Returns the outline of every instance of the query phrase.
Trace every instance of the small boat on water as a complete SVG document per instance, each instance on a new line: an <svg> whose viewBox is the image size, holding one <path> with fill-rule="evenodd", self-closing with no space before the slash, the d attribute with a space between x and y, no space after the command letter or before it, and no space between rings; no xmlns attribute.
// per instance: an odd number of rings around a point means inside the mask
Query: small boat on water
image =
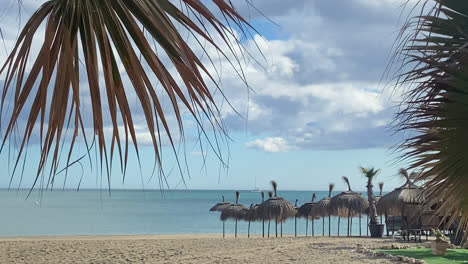
<svg viewBox="0 0 468 264"><path fill-rule="evenodd" d="M254 188L249 192L261 192L261 190L257 187L256 182L256 178L255 176Z"/></svg>
<svg viewBox="0 0 468 264"><path fill-rule="evenodd" d="M256 187L249 192L260 192L262 191L258 188Z"/></svg>

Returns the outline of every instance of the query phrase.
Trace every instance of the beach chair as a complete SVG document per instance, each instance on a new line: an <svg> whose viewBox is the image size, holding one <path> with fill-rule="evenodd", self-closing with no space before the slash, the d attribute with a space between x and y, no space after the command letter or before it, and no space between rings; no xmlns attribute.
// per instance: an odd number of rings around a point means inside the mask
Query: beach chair
<svg viewBox="0 0 468 264"><path fill-rule="evenodd" d="M428 239L428 235L431 235L433 230L439 229L440 222L441 220L434 210L427 210L429 211L425 211L421 217L421 222L422 226L421 228L424 233L425 233L426 237L426 242Z"/></svg>
<svg viewBox="0 0 468 264"><path fill-rule="evenodd" d="M417 242L421 242L421 236L423 232L422 227L422 225L420 217L408 217L404 220L406 220L407 226L406 230L408 235L408 241L412 240L411 239L411 236L414 236L414 241Z"/></svg>
<svg viewBox="0 0 468 264"><path fill-rule="evenodd" d="M400 216L387 216L386 219L386 223L387 235L389 235L390 230L392 233L393 236L394 234L394 233L399 231L402 230L403 224L402 217Z"/></svg>

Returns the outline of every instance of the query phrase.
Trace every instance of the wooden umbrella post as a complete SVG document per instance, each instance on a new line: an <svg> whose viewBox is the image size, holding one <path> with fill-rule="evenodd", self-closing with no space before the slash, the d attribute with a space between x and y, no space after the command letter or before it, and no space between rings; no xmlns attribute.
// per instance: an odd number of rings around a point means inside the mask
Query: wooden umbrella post
<svg viewBox="0 0 468 264"><path fill-rule="evenodd" d="M348 221L347 225L348 223L347 228L347 235L349 238L350 234L350 211L348 208Z"/></svg>
<svg viewBox="0 0 468 264"><path fill-rule="evenodd" d="M359 236L362 236L362 231L361 233L362 228L361 219L361 213L359 213Z"/></svg>
<svg viewBox="0 0 468 264"><path fill-rule="evenodd" d="M264 239L265 235L265 229L264 231L265 227L265 222L263 217L262 222L262 236Z"/></svg>
<svg viewBox="0 0 468 264"><path fill-rule="evenodd" d="M324 230L325 223L325 219L326 218L322 217L322 236L325 236L325 228Z"/></svg>
<svg viewBox="0 0 468 264"><path fill-rule="evenodd" d="M270 236L270 222L271 222L269 219L268 224L268 239Z"/></svg>
<svg viewBox="0 0 468 264"><path fill-rule="evenodd" d="M282 226L283 228L283 223L281 220L280 225L280 237L282 237L282 233L283 229Z"/></svg>
<svg viewBox="0 0 468 264"><path fill-rule="evenodd" d="M298 201L298 199L296 199L295 202L294 206L295 212L294 216L295 228L295 237L297 237L297 218L299 209L297 205Z"/></svg>
<svg viewBox="0 0 468 264"><path fill-rule="evenodd" d="M235 222L235 238L237 238L237 226L238 220L236 217Z"/></svg>
<svg viewBox="0 0 468 264"><path fill-rule="evenodd" d="M278 230L277 225L278 221L278 217L276 215L275 224L275 236L278 237Z"/></svg>
<svg viewBox="0 0 468 264"><path fill-rule="evenodd" d="M312 217L311 221L312 229L312 236L314 236L314 220Z"/></svg>
<svg viewBox="0 0 468 264"><path fill-rule="evenodd" d="M338 228L337 235L340 236L340 215L338 218Z"/></svg>

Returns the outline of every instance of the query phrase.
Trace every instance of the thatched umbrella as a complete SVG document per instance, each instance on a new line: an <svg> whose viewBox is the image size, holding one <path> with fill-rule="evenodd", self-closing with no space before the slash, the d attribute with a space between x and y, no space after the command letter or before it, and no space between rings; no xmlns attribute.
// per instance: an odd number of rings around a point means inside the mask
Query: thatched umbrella
<svg viewBox="0 0 468 264"><path fill-rule="evenodd" d="M406 178L406 183L398 188L395 189L391 192L385 195L380 198L377 204L377 211L379 214L392 215L401 215L404 220L405 206L409 204L422 204L424 200L422 196L422 188L416 185L411 181L410 176L404 169L400 169L399 174L405 178Z"/></svg>
<svg viewBox="0 0 468 264"><path fill-rule="evenodd" d="M298 209L299 209L297 205L298 201L298 199L296 199L295 202L294 208L296 212L294 217L295 223L295 237L297 237L297 218L299 215Z"/></svg>
<svg viewBox="0 0 468 264"><path fill-rule="evenodd" d="M236 191L236 203L229 206L222 210L220 218L223 222L224 221L228 219L235 219L235 237L237 237L237 227L238 219L243 219L249 210L244 206L238 203L239 195L239 191Z"/></svg>
<svg viewBox="0 0 468 264"><path fill-rule="evenodd" d="M316 194L314 193L313 192L312 199L310 202L305 203L299 207L298 212L299 216L305 217L306 221L306 236L307 238L308 222L308 221L311 216L312 220L312 236L314 236L314 218L317 216L313 215L312 214L312 210L316 203L315 201L316 197Z"/></svg>
<svg viewBox="0 0 468 264"><path fill-rule="evenodd" d="M224 195L222 195L222 202L220 202L215 205L211 208L210 207L210 211L215 212L221 212L227 207L231 205L231 203L227 202L225 202L224 197ZM223 224L223 239L225 236L225 222L223 221L222 220Z"/></svg>
<svg viewBox="0 0 468 264"><path fill-rule="evenodd" d="M288 218L294 216L296 212L293 205L288 201L282 198L277 196L277 184L275 181L271 181L274 192L274 196L264 202L259 206L258 211L264 218L269 219L275 219L275 224L276 236L277 238L277 226L278 222L282 223L284 221ZM281 235L282 237L282 232Z"/></svg>
<svg viewBox="0 0 468 264"><path fill-rule="evenodd" d="M323 221L323 230L322 235L324 236L325 235L324 230L325 217L329 216L328 217L329 236L331 236L331 214L329 209L329 205L332 191L333 191L334 185L332 182L330 185L329 183L329 193L328 197L325 197L316 203L315 206L311 209L313 210L313 214L319 217L322 217Z"/></svg>
<svg viewBox="0 0 468 264"><path fill-rule="evenodd" d="M268 218L268 233L267 237L269 238L270 232L270 224L271 220L272 219ZM273 196L273 192L271 191L268 192L269 199L271 199ZM265 219L265 217L262 213L262 219Z"/></svg>
<svg viewBox="0 0 468 264"><path fill-rule="evenodd" d="M348 191L343 192L331 198L330 203L330 209L335 215L346 217L347 215L348 221L348 236L351 236L350 228L352 224L350 224L350 218L356 215L363 213L368 206L368 201L360 194L351 190L349 181L347 177L343 176L343 180L345 181L348 186Z"/></svg>
<svg viewBox="0 0 468 264"><path fill-rule="evenodd" d="M251 204L249 209L247 211L243 217L244 220L248 221L248 239L250 236L250 225L252 221L256 221L261 219L261 217L259 216L257 211L259 204Z"/></svg>

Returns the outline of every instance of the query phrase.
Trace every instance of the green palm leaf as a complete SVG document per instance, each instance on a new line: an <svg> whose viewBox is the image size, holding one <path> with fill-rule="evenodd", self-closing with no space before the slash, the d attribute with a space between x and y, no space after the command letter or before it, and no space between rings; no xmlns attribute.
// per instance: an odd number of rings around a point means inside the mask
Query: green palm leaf
<svg viewBox="0 0 468 264"><path fill-rule="evenodd" d="M404 157L411 161L410 169L417 169L419 174L410 176L406 173L406 177L411 177L426 181L424 186L426 199L430 205L436 204L440 207L439 212L449 219L451 223L460 223L459 230L468 230L468 84L468 1L442 0L423 2L427 5L434 4L431 8L425 10L426 14L416 17L407 23L400 37L398 53L403 56L403 65L401 69L407 69L408 65L415 66L397 76L397 85L412 87L405 93L403 105L397 119L400 130L416 132L411 137L401 144L400 148L404 151Z"/></svg>
<svg viewBox="0 0 468 264"><path fill-rule="evenodd" d="M53 183L54 177L58 172L60 149L66 144L68 149L66 170L73 163L72 156L78 138L82 138L89 150L96 141L101 165L105 164L109 175L114 152L118 152L122 171L125 175L129 152L129 143L131 139L139 161L139 151L134 118L128 96L130 91L134 92L141 107L154 149L155 163L162 167L160 134L165 133L176 153L173 136L175 129L183 136L183 113L187 112L197 123L202 134L206 134L206 123L208 119L210 130L224 132L210 84L217 87L213 77L181 33L181 29L195 36L202 50L213 48L228 59L227 51L234 54L239 42L232 42L233 34L200 0L181 0L179 9L168 0L51 0L44 3L32 16L24 27L0 72L6 75L1 100L1 114L7 116L2 148L17 128L20 116L27 115L25 128L17 133L21 136L15 169L30 141L34 130L39 128L40 133L41 155L36 181L46 165L50 164L51 177L49 183ZM223 0L211 0L233 28L242 30L251 27L237 12L230 3ZM86 138L82 103L80 95L83 90L89 91L93 125L93 140ZM32 46L40 28L45 23L45 32L42 46L29 70L27 64ZM166 111L161 102L163 97L169 98L178 127L169 127ZM107 143L103 124L107 118L112 122L111 141ZM64 134L68 127L73 131L70 143L64 142ZM85 72L89 88L80 85L80 72ZM11 111L5 111L8 94L13 94ZM161 48L158 55L152 45L154 41ZM123 73L127 76L131 84L125 85ZM219 47L221 43L228 47L228 51ZM156 90L157 85L161 85L163 93ZM159 82L154 84L151 77L156 77ZM163 63L163 56L170 63ZM119 69L119 62L125 71ZM179 86L178 79L184 84Z"/></svg>

